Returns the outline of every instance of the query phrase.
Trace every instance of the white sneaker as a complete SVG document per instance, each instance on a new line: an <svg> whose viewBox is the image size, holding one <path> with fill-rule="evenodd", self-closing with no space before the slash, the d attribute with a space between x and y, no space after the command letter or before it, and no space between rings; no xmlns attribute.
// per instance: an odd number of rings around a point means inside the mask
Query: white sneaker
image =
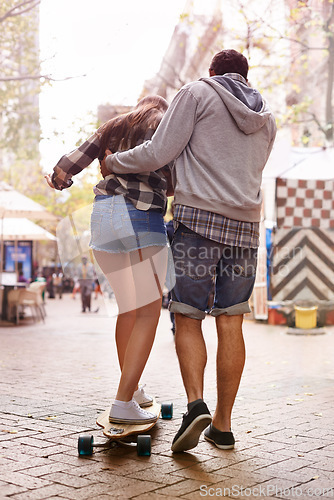
<svg viewBox="0 0 334 500"><path fill-rule="evenodd" d="M137 425L156 422L158 416L142 409L135 400L132 399L131 401L121 406L117 404L117 401L115 401L111 408L109 418L110 423L128 424L132 424Z"/></svg>
<svg viewBox="0 0 334 500"><path fill-rule="evenodd" d="M133 398L141 407L147 407L152 405L153 403L153 397L152 397L145 393L144 389L145 385L141 385L134 393Z"/></svg>

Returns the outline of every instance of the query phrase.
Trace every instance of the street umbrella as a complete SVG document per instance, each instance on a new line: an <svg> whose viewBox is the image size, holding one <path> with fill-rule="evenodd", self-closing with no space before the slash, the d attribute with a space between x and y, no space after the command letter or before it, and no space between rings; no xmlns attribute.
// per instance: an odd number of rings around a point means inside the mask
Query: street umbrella
<svg viewBox="0 0 334 500"><path fill-rule="evenodd" d="M40 241L45 240L51 240L55 241L56 237L46 230L40 226L29 220L24 218L3 218L3 237L5 240L9 240L13 241L18 240Z"/></svg>
<svg viewBox="0 0 334 500"><path fill-rule="evenodd" d="M0 181L0 216L1 226L0 231L1 235L0 246L0 284L2 280L3 262L3 248L5 219L10 218L22 218L42 220L56 221L57 217L50 213L45 208L28 197L20 193L7 183Z"/></svg>
<svg viewBox="0 0 334 500"><path fill-rule="evenodd" d="M49 212L41 205L37 203L28 197L20 193L11 186L4 182L0 182L0 218L23 218L54 221L58 220L56 216Z"/></svg>
<svg viewBox="0 0 334 500"><path fill-rule="evenodd" d="M302 147L304 148L291 147L287 141L283 140L277 140L274 146L272 153L269 158L268 162L263 172L263 179L289 178L290 179L306 179L325 180L334 178L334 148L330 147L326 148L322 147Z"/></svg>

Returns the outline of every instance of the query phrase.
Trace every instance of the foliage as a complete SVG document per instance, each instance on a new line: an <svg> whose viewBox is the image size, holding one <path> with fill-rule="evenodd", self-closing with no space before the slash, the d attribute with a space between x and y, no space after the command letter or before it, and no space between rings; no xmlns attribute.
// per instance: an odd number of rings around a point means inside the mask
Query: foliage
<svg viewBox="0 0 334 500"><path fill-rule="evenodd" d="M0 138L0 147L2 151L0 158L0 170L2 174L2 178L18 190L41 204L56 215L63 217L83 206L91 203L93 199L93 187L98 178L98 168L93 166L75 178L72 188L61 192L49 188L43 178L44 174L40 164L39 143L41 136L39 121L39 103L38 98L42 85L48 84L54 79L49 75L41 75L40 70L38 30L39 24L39 8L40 0L2 0L0 7L0 128L2 132ZM90 123L81 126L78 132L84 141L96 127L96 118L91 117Z"/></svg>
<svg viewBox="0 0 334 500"><path fill-rule="evenodd" d="M4 132L0 140L0 146L22 161L38 159L38 144L40 136L40 131L38 115L38 95L40 91L38 31L38 0L15 1L11 0L2 0L0 7L0 115Z"/></svg>
<svg viewBox="0 0 334 500"><path fill-rule="evenodd" d="M265 7L265 2L245 2L237 0L241 22L236 30L235 37L239 43L240 50L246 51L253 69L260 75L258 87L276 98L276 102L283 103L275 112L280 127L291 126L292 132L296 131L294 140L304 145L333 145L333 102L334 52L334 2L330 0L273 0ZM284 93L285 99L280 98Z"/></svg>

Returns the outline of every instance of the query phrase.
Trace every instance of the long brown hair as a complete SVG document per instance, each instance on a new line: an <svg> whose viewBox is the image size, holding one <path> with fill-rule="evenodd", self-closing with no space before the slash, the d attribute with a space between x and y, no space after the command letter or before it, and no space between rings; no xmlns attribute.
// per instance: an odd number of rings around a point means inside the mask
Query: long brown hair
<svg viewBox="0 0 334 500"><path fill-rule="evenodd" d="M162 118L168 107L167 101L159 95L152 95L142 98L133 110L113 118L100 127L99 132L101 133L100 140L100 148L99 159L102 160L105 154L105 150L108 149L113 153L117 151L130 149L136 146L139 142L143 142L149 129L156 130Z"/></svg>

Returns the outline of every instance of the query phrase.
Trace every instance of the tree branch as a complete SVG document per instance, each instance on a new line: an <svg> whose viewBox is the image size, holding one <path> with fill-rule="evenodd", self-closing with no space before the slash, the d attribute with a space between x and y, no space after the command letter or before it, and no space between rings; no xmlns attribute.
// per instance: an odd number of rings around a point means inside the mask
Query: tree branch
<svg viewBox="0 0 334 500"><path fill-rule="evenodd" d="M259 21L263 24L267 26L268 28L274 32L276 32L277 36L275 37L271 35L271 36L264 34L264 38L275 38L279 40L284 40L301 45L304 49L309 50L324 50L324 47L318 47L314 46L314 47L310 46L306 43L293 37L283 34L280 30L273 26L269 23L261 16L259 16Z"/></svg>
<svg viewBox="0 0 334 500"><path fill-rule="evenodd" d="M6 19L10 17L15 17L20 15L31 10L38 5L39 5L41 0L26 0L24 1L19 3L0 17L0 23L4 21ZM24 8L22 8L26 6L28 7ZM18 10L18 9L22 9L23 10Z"/></svg>
<svg viewBox="0 0 334 500"><path fill-rule="evenodd" d="M290 37L282 34L277 31L279 30L274 30L278 33L277 37L264 34L264 38L272 39L274 38L277 40L284 40L301 45L305 50L324 50L325 48L326 47L322 47L310 46L304 42L295 38ZM269 28L274 29L269 24L268 26Z"/></svg>
<svg viewBox="0 0 334 500"><path fill-rule="evenodd" d="M77 78L84 77L86 76L86 74L82 74L84 75L73 76L57 79L52 77L49 75L21 75L10 77L0 77L0 82L20 81L35 80L42 79L42 78L49 81L64 81Z"/></svg>
<svg viewBox="0 0 334 500"><path fill-rule="evenodd" d="M314 113L311 113L312 120L318 125L319 129L323 133L326 135L326 131Z"/></svg>

